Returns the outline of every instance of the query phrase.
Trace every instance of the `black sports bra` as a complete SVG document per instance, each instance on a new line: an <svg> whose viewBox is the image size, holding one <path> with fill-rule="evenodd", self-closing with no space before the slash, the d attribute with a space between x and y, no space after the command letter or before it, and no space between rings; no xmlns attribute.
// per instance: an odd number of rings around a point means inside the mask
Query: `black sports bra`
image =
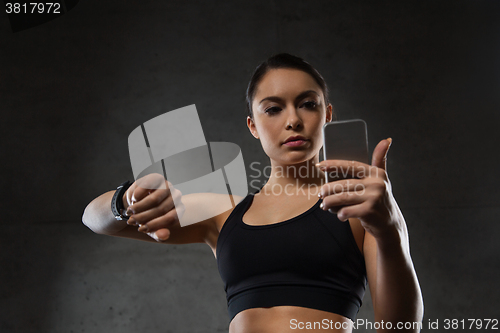
<svg viewBox="0 0 500 333"><path fill-rule="evenodd" d="M230 321L240 312L249 308L282 306L286 305L304 307L326 311L344 316L354 321L364 296L366 283L366 272L364 258L357 245L348 222L342 222L333 214L320 208L321 199L312 207L303 213L291 219L273 224L258 226L248 225L242 221L242 217L251 205L254 195L250 194L239 203L230 214L220 232L217 244L216 253L219 272L224 283Z"/></svg>

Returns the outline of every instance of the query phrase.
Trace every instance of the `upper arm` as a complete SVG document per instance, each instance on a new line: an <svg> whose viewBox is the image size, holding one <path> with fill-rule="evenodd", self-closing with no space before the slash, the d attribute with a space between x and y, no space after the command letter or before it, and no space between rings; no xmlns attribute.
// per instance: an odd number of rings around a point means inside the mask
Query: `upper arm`
<svg viewBox="0 0 500 333"><path fill-rule="evenodd" d="M169 238L164 241L157 241L153 238L145 233L137 231L138 227L134 226L128 225L123 229L111 235L111 236L115 236L133 239L163 244L181 244L200 243L204 243L213 222L209 220L205 220L188 226L182 227L179 224L169 228L170 234Z"/></svg>
<svg viewBox="0 0 500 333"><path fill-rule="evenodd" d="M219 232L227 217L235 206L242 198L238 196L230 196L231 205L227 205L228 196L223 194L204 193L202 194L190 194L182 196L182 202L185 208L184 216L190 224L182 227L178 222L174 225L168 228L170 232L169 238L163 242L158 242L147 234L137 231L137 227L129 226L112 235L114 236L123 237L152 242L157 243L174 244L207 243L214 251ZM202 220L201 216L208 217Z"/></svg>

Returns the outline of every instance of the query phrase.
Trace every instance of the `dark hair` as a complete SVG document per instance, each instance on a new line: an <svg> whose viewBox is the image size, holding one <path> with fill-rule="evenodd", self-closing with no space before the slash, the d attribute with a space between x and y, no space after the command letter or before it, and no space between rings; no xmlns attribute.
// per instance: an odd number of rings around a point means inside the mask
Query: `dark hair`
<svg viewBox="0 0 500 333"><path fill-rule="evenodd" d="M286 53L281 53L272 56L262 63L255 69L246 91L246 103L247 113L253 120L252 102L255 96L257 85L259 84L263 77L269 70L274 69L287 68L300 70L307 73L313 77L320 87L324 95L325 105L329 105L328 90L326 82L319 72L312 66L302 58Z"/></svg>

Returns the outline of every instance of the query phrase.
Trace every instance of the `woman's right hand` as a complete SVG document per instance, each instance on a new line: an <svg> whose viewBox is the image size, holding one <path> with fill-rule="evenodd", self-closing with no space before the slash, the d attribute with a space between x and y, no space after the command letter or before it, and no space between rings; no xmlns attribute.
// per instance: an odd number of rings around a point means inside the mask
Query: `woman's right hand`
<svg viewBox="0 0 500 333"><path fill-rule="evenodd" d="M185 208L181 200L182 193L178 190L169 182L160 174L149 174L135 181L129 188L124 195L123 202L129 216L128 224L138 226L138 231L145 233L157 241L164 241L168 239L170 235L170 229L179 225L179 219L184 214Z"/></svg>

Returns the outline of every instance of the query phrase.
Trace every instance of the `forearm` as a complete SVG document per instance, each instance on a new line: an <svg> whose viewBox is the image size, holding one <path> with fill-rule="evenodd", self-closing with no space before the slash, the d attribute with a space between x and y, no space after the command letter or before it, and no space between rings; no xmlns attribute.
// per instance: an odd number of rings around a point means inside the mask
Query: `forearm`
<svg viewBox="0 0 500 333"><path fill-rule="evenodd" d="M423 302L420 287L410 254L408 236L405 222L402 216L398 227L394 229L392 233L384 238L376 240L377 244L376 259L376 285L369 287L377 289L372 293L376 295L373 301L376 308L375 319L378 322L391 322L394 330L399 322L410 326L405 329L398 329L398 331L413 332L418 332L419 330L416 323L421 322L423 317Z"/></svg>
<svg viewBox="0 0 500 333"><path fill-rule="evenodd" d="M127 227L126 221L117 221L111 210L111 201L115 191L111 191L103 194L95 199L86 207L81 221L94 232L100 234L112 235Z"/></svg>

